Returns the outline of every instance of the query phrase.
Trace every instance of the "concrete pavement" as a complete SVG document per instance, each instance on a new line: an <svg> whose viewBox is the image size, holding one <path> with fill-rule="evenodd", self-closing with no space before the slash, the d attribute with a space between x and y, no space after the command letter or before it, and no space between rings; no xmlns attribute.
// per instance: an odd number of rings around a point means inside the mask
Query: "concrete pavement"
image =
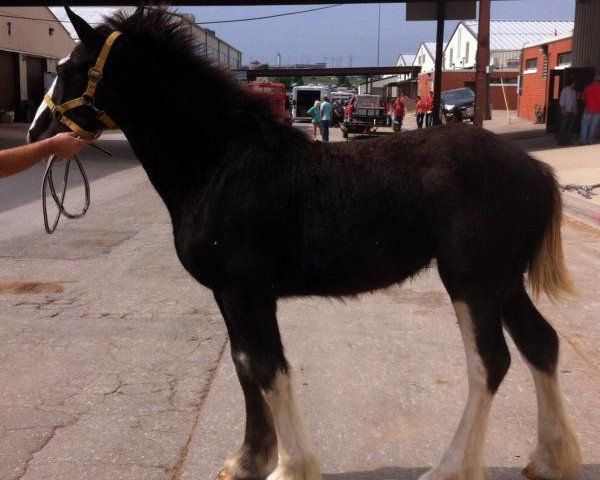
<svg viewBox="0 0 600 480"><path fill-rule="evenodd" d="M491 121L486 121L484 126L490 130L514 141L534 157L551 165L555 170L560 185L574 184L579 185L591 185L600 184L600 138L597 138L595 144L583 146L576 146L578 139L577 135L572 135L573 146L559 147L553 134L546 134L544 125L537 125L525 120L512 116L508 122L506 112L494 110ZM563 197L565 211L568 215L594 228L600 228L600 187L594 189L590 199L585 198L575 191L563 191Z"/></svg>
<svg viewBox="0 0 600 480"><path fill-rule="evenodd" d="M163 206L138 164L132 168L131 152L126 159L95 158L92 152L82 154L91 178L92 206L84 219L62 223L52 237L43 231L39 194L41 171L32 170L2 181L1 190L11 191L21 199L9 198L10 208L0 208L0 410L0 479L95 479L171 479L187 443L226 342L225 328L209 292L191 279L179 264L173 248L170 222ZM103 145L115 150L128 150L122 137L104 140ZM80 186L69 192L72 199L82 198Z"/></svg>
<svg viewBox="0 0 600 480"><path fill-rule="evenodd" d="M181 268L174 253L167 214L139 166L106 166L98 157L92 184L92 206L85 219L64 223L52 238L43 233L39 201L32 192L39 189L39 172L31 171L1 183L25 199L0 211L0 479L213 479L224 457L238 447L242 438L243 412L241 394L228 353L224 328L209 291L195 284ZM287 355L294 368L296 389L327 480L413 479L438 460L454 431L466 398L465 364L462 343L448 299L433 268L409 283L344 302L311 298L281 301L278 312ZM581 439L585 464L577 480L600 479L600 368L599 285L595 280L600 263L600 236L596 230L568 221L564 231L567 260L581 295L556 307L543 299L537 305L559 330L562 341L561 377L576 428ZM511 344L514 364L496 399L486 447L486 463L491 466L491 479L517 479L535 440L535 399L532 380ZM543 155L550 149L522 137Z"/></svg>

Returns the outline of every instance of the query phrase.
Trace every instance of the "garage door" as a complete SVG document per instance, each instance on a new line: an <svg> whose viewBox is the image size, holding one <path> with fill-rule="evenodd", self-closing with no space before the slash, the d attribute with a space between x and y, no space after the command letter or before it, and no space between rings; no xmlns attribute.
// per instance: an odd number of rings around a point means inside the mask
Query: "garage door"
<svg viewBox="0 0 600 480"><path fill-rule="evenodd" d="M28 100L32 101L36 106L42 101L44 94L44 72L46 68L46 63L45 59L36 57L26 57L27 69L27 84Z"/></svg>
<svg viewBox="0 0 600 480"><path fill-rule="evenodd" d="M7 110L15 110L18 103L18 86L17 55L13 53L0 51L0 109Z"/></svg>

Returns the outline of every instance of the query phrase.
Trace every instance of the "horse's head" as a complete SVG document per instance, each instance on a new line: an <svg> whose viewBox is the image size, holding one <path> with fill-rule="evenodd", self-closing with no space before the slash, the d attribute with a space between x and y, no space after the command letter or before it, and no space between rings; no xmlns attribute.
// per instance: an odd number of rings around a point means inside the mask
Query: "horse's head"
<svg viewBox="0 0 600 480"><path fill-rule="evenodd" d="M39 107L28 133L28 141L35 141L49 137L61 131L74 131L78 136L85 137L94 136L104 129L116 126L105 110L109 108L107 70L110 66L110 54L112 42L116 40L118 33L114 33L105 25L95 29L66 6L67 13L79 37L80 41L70 55L59 62L56 77L43 102Z"/></svg>

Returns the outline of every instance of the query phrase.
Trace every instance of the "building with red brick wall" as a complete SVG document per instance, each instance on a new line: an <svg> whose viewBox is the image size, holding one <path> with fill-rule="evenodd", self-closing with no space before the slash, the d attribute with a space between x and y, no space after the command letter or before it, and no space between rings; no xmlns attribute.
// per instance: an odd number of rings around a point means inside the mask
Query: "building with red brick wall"
<svg viewBox="0 0 600 480"><path fill-rule="evenodd" d="M517 90L518 70L497 70L490 74L489 88L490 100L492 105L492 109L506 109L506 102L511 111L517 109ZM475 72L472 68L463 70L446 70L442 72L442 91L458 88L467 87L475 88ZM432 72L420 74L418 78L418 94L423 98L427 96L429 92L433 90L433 83L435 75Z"/></svg>
<svg viewBox="0 0 600 480"><path fill-rule="evenodd" d="M536 122L536 105L546 111L550 74L550 70L570 67L571 63L573 40L572 34L566 34L559 37L553 37L544 42L528 45L522 50L521 63L521 71L520 94L518 98L518 106L517 113L519 117L528 119Z"/></svg>

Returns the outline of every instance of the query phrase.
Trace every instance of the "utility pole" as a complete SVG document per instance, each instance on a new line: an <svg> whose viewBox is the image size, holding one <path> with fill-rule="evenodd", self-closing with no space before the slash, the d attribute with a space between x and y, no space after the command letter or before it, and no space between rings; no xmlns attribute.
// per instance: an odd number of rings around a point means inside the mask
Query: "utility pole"
<svg viewBox="0 0 600 480"><path fill-rule="evenodd" d="M490 0L479 0L479 17L476 62L476 75L475 110L473 123L478 126L482 127L484 119L487 117L488 105L488 67L489 63L490 9Z"/></svg>
<svg viewBox="0 0 600 480"><path fill-rule="evenodd" d="M438 0L437 5L437 25L435 63L434 93L433 120L433 124L437 125L441 123L440 110L440 103L442 74L443 52L444 23L445 15L445 8L446 4L445 0Z"/></svg>
<svg viewBox="0 0 600 480"><path fill-rule="evenodd" d="M378 19L377 40L377 65L379 68L380 64L380 37L381 17L381 5L379 2L378 7Z"/></svg>

